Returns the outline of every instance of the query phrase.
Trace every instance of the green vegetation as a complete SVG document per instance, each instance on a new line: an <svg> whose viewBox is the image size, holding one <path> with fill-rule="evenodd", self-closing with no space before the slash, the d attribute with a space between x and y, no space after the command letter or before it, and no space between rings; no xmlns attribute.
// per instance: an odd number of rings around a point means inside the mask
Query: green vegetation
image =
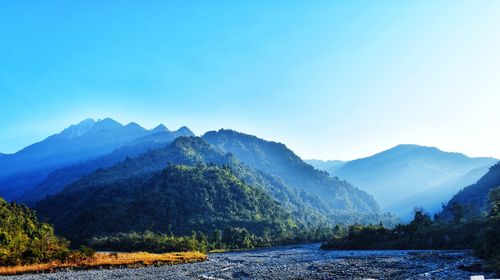
<svg viewBox="0 0 500 280"><path fill-rule="evenodd" d="M311 230L330 226L330 220L335 220L347 224L355 222L378 221L385 221L386 216L379 213L360 213L355 216L351 210L340 210L334 213L317 196L288 187L278 178L253 169L243 164L232 155L222 153L198 137L181 137L162 149L153 150L134 158L129 158L111 167L99 170L66 187L63 191L38 203L36 207L39 214L54 224L57 233L70 239L74 245L84 244L90 238L122 233L152 231L166 234L169 227L179 236L189 236L192 230L201 231L208 235L215 229L223 230L229 227L246 229L259 237L266 230L274 233L274 239L283 241L298 238L296 232L306 232Z"/></svg>
<svg viewBox="0 0 500 280"><path fill-rule="evenodd" d="M476 247L476 253L481 257L488 259L491 263L491 267L495 270L498 275L500 275L500 186L495 188L490 192L489 196L491 203L490 211L488 216L482 228Z"/></svg>
<svg viewBox="0 0 500 280"><path fill-rule="evenodd" d="M65 240L57 238L54 234L53 228L49 225L38 221L33 211L24 206L13 203L8 203L4 200L0 198L0 266L39 263L67 257L69 253L68 244Z"/></svg>
<svg viewBox="0 0 500 280"><path fill-rule="evenodd" d="M322 240L331 235L334 229L326 228L318 228L314 230L304 231L295 231L285 238L276 235L268 227L259 235L251 232L244 228L228 227L223 230L218 229L214 230L208 235L201 231L195 232L194 230L190 236L179 237L175 236L171 233L155 233L150 231L146 231L142 233L133 232L129 233L120 233L110 236L94 237L88 241L88 245L99 250L110 251L121 251L125 252L144 251L154 253L176 252L183 251L195 251L206 252L216 250L224 250L247 249L251 248L294 243L315 242Z"/></svg>
<svg viewBox="0 0 500 280"><path fill-rule="evenodd" d="M478 256L488 259L495 270L500 274L500 187L493 189L490 193L490 211L488 216L468 218L464 207L459 204L450 207L453 217L449 220L442 220L438 214L433 219L421 210L416 210L413 221L406 225L399 225L392 229L387 229L381 225L375 226L369 226L353 225L346 229L338 228L331 237L329 241L322 244L322 249L441 249L470 249L474 248Z"/></svg>
<svg viewBox="0 0 500 280"><path fill-rule="evenodd" d="M248 185L238 179L229 167L201 164L196 166L170 165L162 171L150 176L146 181L142 178L119 181L90 188L77 186L71 191L66 191L49 199L39 207L40 213L51 219L59 233L68 237L75 245L83 244L90 238L132 231L143 232L147 230L166 233L170 231L181 236L189 235L194 230L208 234L217 229L224 229L228 227L240 227L259 235L268 230L281 239L287 238L299 225L285 210L262 189Z"/></svg>

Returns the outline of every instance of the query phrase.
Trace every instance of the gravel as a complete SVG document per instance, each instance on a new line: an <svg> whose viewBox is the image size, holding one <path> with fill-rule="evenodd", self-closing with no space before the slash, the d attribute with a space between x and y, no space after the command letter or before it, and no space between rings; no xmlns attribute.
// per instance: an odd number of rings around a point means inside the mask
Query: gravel
<svg viewBox="0 0 500 280"><path fill-rule="evenodd" d="M319 244L308 244L304 245L287 246L236 252L210 254L207 262L180 265L134 269L118 269L79 271L61 271L49 274L35 274L6 277L1 279L88 279L93 280L104 279L204 279L209 280L232 279L386 279L470 279L470 276L484 274L488 279L494 276L486 273L471 272L460 270L459 266L469 266L480 262L467 251L323 251L319 249Z"/></svg>

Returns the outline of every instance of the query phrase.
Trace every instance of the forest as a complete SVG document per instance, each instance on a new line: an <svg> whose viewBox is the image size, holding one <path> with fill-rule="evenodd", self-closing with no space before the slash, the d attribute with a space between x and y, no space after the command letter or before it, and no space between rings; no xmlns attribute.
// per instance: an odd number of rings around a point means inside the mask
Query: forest
<svg viewBox="0 0 500 280"><path fill-rule="evenodd" d="M391 229L387 228L382 225L353 225L346 228L337 227L334 233L327 242L322 244L322 248L329 250L335 249L348 250L405 249L474 249L474 253L478 256L488 260L489 268L500 274L500 187L491 190L489 194L489 212L484 216L467 214L467 208L459 204L454 204L447 208L452 214L452 219L444 219L437 215L432 218L420 208L415 211L414 219L408 224L401 224Z"/></svg>

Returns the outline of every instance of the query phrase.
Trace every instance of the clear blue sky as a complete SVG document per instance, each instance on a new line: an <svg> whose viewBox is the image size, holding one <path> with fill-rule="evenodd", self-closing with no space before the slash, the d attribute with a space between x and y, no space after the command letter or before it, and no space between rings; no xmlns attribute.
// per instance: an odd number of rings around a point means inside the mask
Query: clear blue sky
<svg viewBox="0 0 500 280"><path fill-rule="evenodd" d="M283 142L304 158L350 159L371 154L401 143L430 145L475 156L500 156L500 1L196 1L121 1L2 1L0 5L0 152L10 153L88 117L98 118L111 117L124 123L134 121L146 127L152 127L161 122L171 129L186 125L199 134L211 129L230 128Z"/></svg>

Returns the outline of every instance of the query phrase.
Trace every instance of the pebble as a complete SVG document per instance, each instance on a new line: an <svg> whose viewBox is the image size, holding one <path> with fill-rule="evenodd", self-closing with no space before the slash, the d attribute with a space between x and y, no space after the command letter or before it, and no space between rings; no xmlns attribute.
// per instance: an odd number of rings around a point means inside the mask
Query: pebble
<svg viewBox="0 0 500 280"><path fill-rule="evenodd" d="M319 244L306 244L267 248L255 250L210 254L207 262L168 266L133 269L118 269L75 271L63 271L47 274L30 274L1 278L5 279L29 280L42 279L58 280L87 279L91 280L126 279L159 279L172 280L185 279L189 280L196 279L218 280L227 279L278 279L282 280L293 279L407 279L469 279L473 275L485 275L487 279L495 276L487 273L470 272L459 269L459 266L470 266L480 261L466 251L401 251L397 250L383 251L324 251L319 249Z"/></svg>

